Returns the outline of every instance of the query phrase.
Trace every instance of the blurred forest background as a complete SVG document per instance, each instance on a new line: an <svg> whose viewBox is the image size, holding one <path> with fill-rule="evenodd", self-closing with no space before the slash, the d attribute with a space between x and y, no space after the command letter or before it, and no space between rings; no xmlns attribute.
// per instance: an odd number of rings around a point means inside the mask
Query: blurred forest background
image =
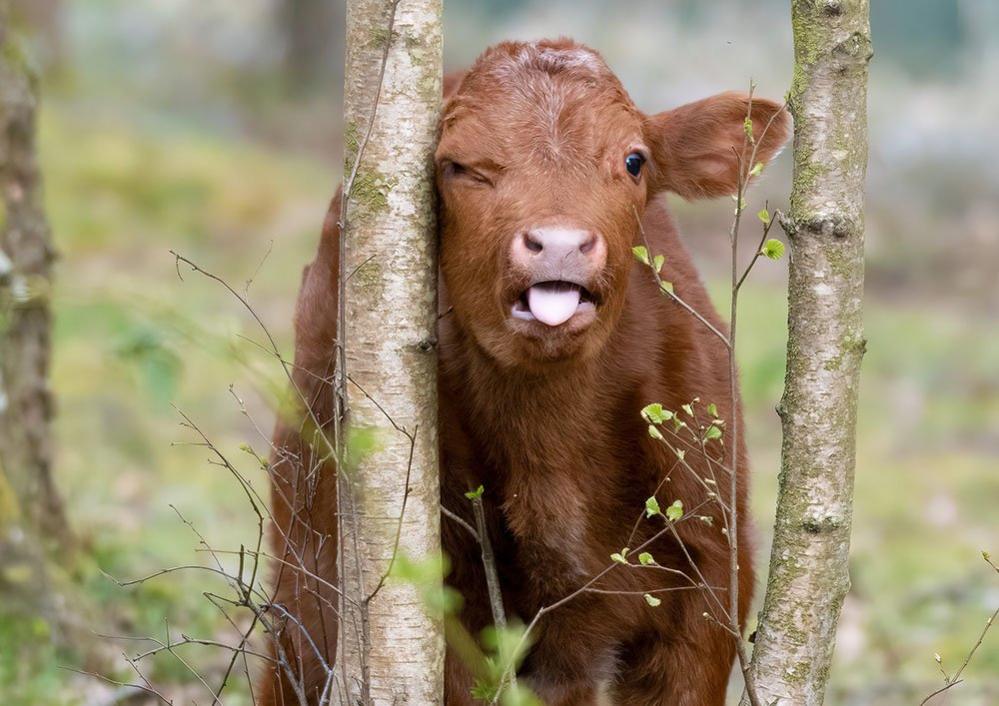
<svg viewBox="0 0 999 706"><path fill-rule="evenodd" d="M111 580L209 560L179 513L217 549L237 550L256 541L256 518L236 482L180 424L183 411L265 492L265 477L246 445L265 456L281 367L259 347L265 336L237 300L215 282L176 267L171 248L243 291L289 357L292 313L301 267L311 257L328 201L340 177L343 3L338 0L17 0L15 23L42 75L40 146L48 209L59 254L52 300L56 315L53 382L57 405L55 474L78 543L62 564L71 610L87 634L232 639L235 631L201 593L220 590L219 581L205 573L177 572L126 590ZM872 0L875 57L871 67L867 333L869 341L862 384L851 592L844 609L828 703L856 706L913 704L941 684L934 651L954 670L999 602L999 580L979 556L982 549L999 553L999 194L999 5L993 0ZM445 49L451 68L466 66L487 45L499 39L570 35L599 49L643 110L656 111L756 80L761 96L782 97L791 81L791 34L787 0L633 0L446 0ZM45 620L0 606L0 704L135 704L146 698L68 670L93 669L127 681L136 678L120 656L147 650L149 643L93 637L98 646L80 654ZM782 391L785 336L784 264L758 268L743 297L740 355L754 469L754 504L764 568L773 516L780 438L774 407ZM146 677L179 704L212 700L185 662L216 681L229 661L224 650L193 646L141 662ZM684 236L723 300L730 201L690 205L673 200ZM934 703L999 704L999 636L991 634L958 687ZM787 204L789 149L751 194L750 208ZM228 692L227 704L249 703L245 678Z"/></svg>

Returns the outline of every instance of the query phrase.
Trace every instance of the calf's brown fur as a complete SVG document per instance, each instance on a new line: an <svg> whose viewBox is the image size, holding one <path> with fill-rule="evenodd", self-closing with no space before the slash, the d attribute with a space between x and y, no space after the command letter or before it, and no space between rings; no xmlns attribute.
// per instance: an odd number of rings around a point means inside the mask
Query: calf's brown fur
<svg viewBox="0 0 999 706"><path fill-rule="evenodd" d="M742 427L741 412L730 408L727 349L704 324L659 293L649 270L635 263L630 248L642 243L637 216L653 253L666 255L662 275L681 297L719 329L723 328L659 194L670 191L688 199L735 193L749 97L729 92L653 116L640 113L598 54L569 40L502 44L487 50L465 75L449 77L436 157L441 258L439 371L442 504L472 521L464 492L481 484L508 615L528 622L538 610L570 593L609 564L609 555L625 546L633 522L657 487L663 507L676 499L715 522L683 521L676 526L687 551L726 605L730 565L720 509L664 446L650 438L638 411L654 401L674 410L696 397L716 404L721 417ZM705 615L721 616L702 590L659 592L663 604L652 610L640 593L687 585L674 574L617 567L600 582L601 593L586 593L543 618L519 675L548 705L595 704L599 689L609 687L613 704L722 705L735 650L732 637ZM278 569L274 615L285 615L275 649L296 674L312 704L327 680L321 664L333 662L336 641L335 478L331 466L313 468L311 446L300 430L279 422L273 466L274 541L283 560ZM336 334L339 196L333 202L316 258L304 273L296 314L296 381L320 424L328 424L334 408L329 380ZM459 619L473 635L492 623L478 545L465 530L443 517L442 544L454 567L448 580L466 599ZM553 238L581 243L566 271L586 300L569 320L552 327L528 314L510 315L559 262L534 266L555 248ZM726 464L738 453L739 560L739 620L744 622L754 583L746 505L747 459L743 444L725 448ZM750 106L754 128L760 161L769 160L787 139L787 119L776 103L755 98ZM446 663L446 704L472 704L470 670L449 651ZM298 704L291 679L272 668L261 689L264 704ZM666 537L647 548L663 566L690 571L680 544ZM644 520L630 546L645 542L662 524ZM687 453L686 461L703 477L710 474L700 453ZM717 491L729 503L727 481Z"/></svg>

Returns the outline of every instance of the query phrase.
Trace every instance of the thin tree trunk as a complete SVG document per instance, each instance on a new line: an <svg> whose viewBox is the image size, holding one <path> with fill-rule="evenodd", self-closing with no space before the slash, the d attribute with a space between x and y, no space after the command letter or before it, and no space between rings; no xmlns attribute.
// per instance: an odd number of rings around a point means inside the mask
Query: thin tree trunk
<svg viewBox="0 0 999 706"><path fill-rule="evenodd" d="M865 345L862 328L864 253L864 187L867 159L866 95L868 62L872 54L868 0L792 0L796 71L789 100L795 123L793 185L790 210L782 223L791 241L787 367L784 395L779 407L783 428L782 468L768 586L754 649L752 672L762 704L815 706L823 702L841 606L849 587L848 562L852 513L856 412L859 372Z"/></svg>
<svg viewBox="0 0 999 706"><path fill-rule="evenodd" d="M51 424L53 403L48 386L51 321L49 301L53 252L49 227L44 213L35 146L36 86L16 41L8 33L6 7L0 4L0 186L4 208L0 247L0 611L17 619L44 619L57 642L81 646L80 613L67 600L68 585L64 571L73 544L59 494L53 482Z"/></svg>
<svg viewBox="0 0 999 706"><path fill-rule="evenodd" d="M5 208L5 221L0 239L0 420L0 460L25 522L51 542L63 543L70 539L62 503L53 483L51 425L53 403L48 386L51 323L50 296L52 263L54 254L49 227L45 216L35 146L36 86L15 43L7 35L5 22L0 21L0 185Z"/></svg>
<svg viewBox="0 0 999 706"><path fill-rule="evenodd" d="M440 703L442 690L443 640L440 621L428 615L414 586L382 580L397 553L417 560L440 554L435 333L437 314L437 267L431 160L441 99L442 53L441 0L352 0L348 1L345 106L344 256L341 260L343 346L350 381L345 383L349 432L348 457L340 475L341 572L344 594L339 667L353 704ZM372 444L363 455L359 450L363 439Z"/></svg>

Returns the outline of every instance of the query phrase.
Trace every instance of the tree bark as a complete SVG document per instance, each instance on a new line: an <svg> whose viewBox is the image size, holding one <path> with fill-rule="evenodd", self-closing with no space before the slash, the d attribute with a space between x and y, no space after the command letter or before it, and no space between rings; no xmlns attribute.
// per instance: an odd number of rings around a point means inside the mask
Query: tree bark
<svg viewBox="0 0 999 706"><path fill-rule="evenodd" d="M81 645L80 614L73 615L67 601L65 573L73 543L60 497L53 482L51 424L53 404L48 385L51 321L49 299L54 252L45 215L35 147L36 83L15 40L8 33L6 8L0 4L0 189L3 199L4 221L0 237L0 612L21 620L43 619L58 643Z"/></svg>
<svg viewBox="0 0 999 706"><path fill-rule="evenodd" d="M849 587L848 558L851 531L857 394L860 366L865 346L862 324L864 221L863 212L867 151L866 103L868 62L872 55L868 0L792 0L795 66L789 104L795 122L793 187L789 212L782 222L791 242L786 388L778 410L783 424L782 468L768 584L754 649L752 672L762 704L816 706L823 701L841 606Z"/></svg>
<svg viewBox="0 0 999 706"><path fill-rule="evenodd" d="M0 20L0 183L5 210L5 221L0 239L0 430L0 461L25 522L50 542L65 543L70 537L62 503L53 483L51 425L53 405L48 383L52 315L50 308L51 270L54 254L49 226L45 215L35 147L36 85L16 44L8 37L5 22Z"/></svg>
<svg viewBox="0 0 999 706"><path fill-rule="evenodd" d="M339 668L353 704L441 703L444 645L440 620L426 613L415 586L382 580L397 553L418 560L440 554L436 376L437 262L432 158L441 99L442 65L441 0L350 0L347 5L347 39L345 97L344 255L341 259L342 345L346 351L348 447L340 476L341 570L343 594Z"/></svg>

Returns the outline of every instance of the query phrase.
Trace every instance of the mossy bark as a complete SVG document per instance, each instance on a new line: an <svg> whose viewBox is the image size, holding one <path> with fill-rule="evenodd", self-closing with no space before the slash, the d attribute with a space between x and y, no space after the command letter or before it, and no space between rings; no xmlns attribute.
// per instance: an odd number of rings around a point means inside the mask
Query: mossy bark
<svg viewBox="0 0 999 706"><path fill-rule="evenodd" d="M786 388L778 410L783 424L782 466L768 586L758 628L751 672L762 704L816 706L823 701L841 606L849 587L848 560L852 515L856 411L860 367L865 345L862 324L864 257L864 187L867 159L866 95L868 62L872 55L868 0L792 0L796 68L788 102L795 121L793 185L790 210L782 222L791 242Z"/></svg>
<svg viewBox="0 0 999 706"><path fill-rule="evenodd" d="M414 587L392 581L378 587L396 551L417 560L440 553L435 333L437 314L437 261L432 159L441 99L442 63L441 0L352 0L348 2L345 92L345 197L342 271L345 307L341 341L346 351L348 422L351 440L367 439L365 454L348 449L352 462L340 470L341 580L345 595L339 654L341 674L352 704L429 704L442 702L443 639L440 621L428 615Z"/></svg>

